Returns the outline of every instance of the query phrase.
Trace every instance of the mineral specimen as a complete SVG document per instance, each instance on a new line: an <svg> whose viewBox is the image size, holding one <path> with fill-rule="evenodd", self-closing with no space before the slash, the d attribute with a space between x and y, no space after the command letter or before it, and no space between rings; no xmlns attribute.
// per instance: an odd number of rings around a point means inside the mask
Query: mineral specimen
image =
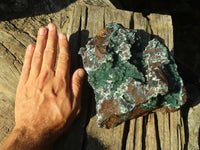
<svg viewBox="0 0 200 150"><path fill-rule="evenodd" d="M88 80L94 91L95 95L97 115L97 123L100 127L111 128L126 120L138 117L149 113L156 109L161 108L167 111L173 111L180 108L180 106L184 104L186 100L185 90L183 86L183 82L177 71L177 66L171 54L167 48L156 39L150 40L144 49L142 45L142 40L137 30L126 29L122 25L115 23L107 24L106 28L88 42L85 48L81 48L79 52L82 57L84 67L88 75Z"/></svg>

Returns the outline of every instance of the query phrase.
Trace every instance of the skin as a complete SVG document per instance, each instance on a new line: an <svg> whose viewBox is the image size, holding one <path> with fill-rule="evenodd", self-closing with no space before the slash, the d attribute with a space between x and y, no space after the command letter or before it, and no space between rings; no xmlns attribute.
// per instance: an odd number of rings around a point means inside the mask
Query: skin
<svg viewBox="0 0 200 150"><path fill-rule="evenodd" d="M83 69L79 68L73 74L71 79L70 76L70 61L69 46L66 35L62 34L57 35L57 30L55 25L51 23L47 28L43 27L39 29L36 46L32 44L27 47L24 63L19 83L17 88L15 106L15 120L16 124L13 130L5 142L1 150L37 150L50 149L53 143L63 132L67 130L80 111L81 107L81 92L84 75L85 73ZM55 70L57 50L57 44L60 51L58 57L57 66Z"/></svg>

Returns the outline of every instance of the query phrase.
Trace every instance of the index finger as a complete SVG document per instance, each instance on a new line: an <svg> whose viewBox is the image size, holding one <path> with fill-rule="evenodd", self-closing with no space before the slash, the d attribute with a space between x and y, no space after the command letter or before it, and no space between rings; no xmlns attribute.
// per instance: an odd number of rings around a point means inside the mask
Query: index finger
<svg viewBox="0 0 200 150"><path fill-rule="evenodd" d="M65 34L59 34L59 47L60 51L59 53L57 65L56 72L56 77L61 78L65 78L68 82L66 83L69 83L70 77L70 59L69 44L67 38Z"/></svg>

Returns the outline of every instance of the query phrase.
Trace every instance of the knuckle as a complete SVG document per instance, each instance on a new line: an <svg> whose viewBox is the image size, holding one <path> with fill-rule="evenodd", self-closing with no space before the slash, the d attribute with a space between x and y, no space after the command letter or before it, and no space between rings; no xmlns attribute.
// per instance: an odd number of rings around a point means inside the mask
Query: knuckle
<svg viewBox="0 0 200 150"><path fill-rule="evenodd" d="M46 70L42 70L44 71L39 75L38 80L38 85L39 89L42 89L44 86L45 82L47 79L49 74L48 70L44 69Z"/></svg>
<svg viewBox="0 0 200 150"><path fill-rule="evenodd" d="M45 37L40 35L37 40L38 45L41 44L45 43L46 42L46 38ZM41 47L43 46L41 45L40 45Z"/></svg>
<svg viewBox="0 0 200 150"><path fill-rule="evenodd" d="M73 81L73 83L77 88L78 90L80 88L81 84L79 80L77 79Z"/></svg>
<svg viewBox="0 0 200 150"><path fill-rule="evenodd" d="M46 48L44 52L45 55L50 56L48 55L53 55L55 52L56 51L52 48Z"/></svg>
<svg viewBox="0 0 200 150"><path fill-rule="evenodd" d="M46 95L48 95L48 98L51 102L56 103L57 103L57 97L55 93L54 92L52 93L48 91Z"/></svg>
<svg viewBox="0 0 200 150"><path fill-rule="evenodd" d="M57 85L59 88L60 89L66 86L66 79L62 77L60 77L57 81Z"/></svg>
<svg viewBox="0 0 200 150"><path fill-rule="evenodd" d="M26 64L24 64L22 68L22 72L25 72L30 71L31 67L30 65Z"/></svg>
<svg viewBox="0 0 200 150"><path fill-rule="evenodd" d="M69 50L69 44L67 43L65 42L67 41L63 42L60 44L60 49L61 47L64 51Z"/></svg>
<svg viewBox="0 0 200 150"><path fill-rule="evenodd" d="M24 86L24 92L27 93L29 92L30 88L29 86L31 85L28 84Z"/></svg>
<svg viewBox="0 0 200 150"><path fill-rule="evenodd" d="M23 96L27 99L29 99L32 95L33 97L34 92L33 94L33 83L32 83L29 81L26 85L25 83L21 89L19 89L21 94L23 94L19 96Z"/></svg>
<svg viewBox="0 0 200 150"><path fill-rule="evenodd" d="M34 59L41 59L42 55L42 53L38 51L34 53Z"/></svg>
<svg viewBox="0 0 200 150"><path fill-rule="evenodd" d="M66 54L62 53L60 53L59 56L59 60L62 64L62 62L65 63L70 61L70 56Z"/></svg>

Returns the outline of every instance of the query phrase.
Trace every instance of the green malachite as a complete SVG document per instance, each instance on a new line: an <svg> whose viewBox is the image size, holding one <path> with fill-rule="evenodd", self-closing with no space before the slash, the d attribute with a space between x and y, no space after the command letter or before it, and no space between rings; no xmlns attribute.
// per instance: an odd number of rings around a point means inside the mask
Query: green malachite
<svg viewBox="0 0 200 150"><path fill-rule="evenodd" d="M93 89L94 89L97 106L97 111L98 125L108 128L115 126L121 122L131 118L137 117L158 108L165 106L165 109L169 111L180 108L180 106L184 104L185 100L183 98L184 94L183 83L182 79L177 71L177 66L171 54L167 48L157 40L153 39L149 41L147 46L142 49L142 40L137 30L126 29L122 25L115 23L107 24L106 29L98 35L90 40L85 47L80 49L79 54L82 56L84 68L88 74L88 80ZM139 109L143 113L136 115Z"/></svg>

